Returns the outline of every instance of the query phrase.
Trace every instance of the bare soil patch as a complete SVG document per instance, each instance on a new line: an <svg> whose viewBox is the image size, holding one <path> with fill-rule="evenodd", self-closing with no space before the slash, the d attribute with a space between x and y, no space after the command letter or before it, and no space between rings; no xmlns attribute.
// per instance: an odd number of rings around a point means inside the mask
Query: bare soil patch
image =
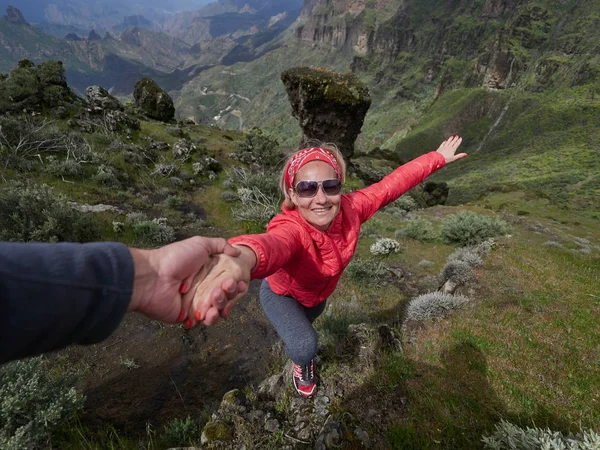
<svg viewBox="0 0 600 450"><path fill-rule="evenodd" d="M195 419L221 399L226 391L262 381L268 374L270 349L278 337L263 313L258 300L259 281L251 283L249 294L233 309L229 318L211 327L197 327L188 331L181 326L164 325L136 314L128 314L117 331L108 340L93 346L74 346L57 353L54 358L57 363L72 365L85 369L79 388L87 398L81 418L84 423L93 428L110 425L127 434L145 435L147 422L156 428L176 417L184 418L188 415Z"/></svg>

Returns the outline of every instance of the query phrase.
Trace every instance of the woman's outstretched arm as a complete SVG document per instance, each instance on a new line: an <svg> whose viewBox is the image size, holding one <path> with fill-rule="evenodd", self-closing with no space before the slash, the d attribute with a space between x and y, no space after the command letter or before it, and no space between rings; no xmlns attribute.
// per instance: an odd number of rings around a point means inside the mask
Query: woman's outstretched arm
<svg viewBox="0 0 600 450"><path fill-rule="evenodd" d="M455 154L462 141L462 137L454 136L444 141L437 150L425 154L399 167L380 181L348 195L355 211L359 214L361 223L367 220L380 209L393 201L423 181L430 175L447 164L467 156L466 153Z"/></svg>

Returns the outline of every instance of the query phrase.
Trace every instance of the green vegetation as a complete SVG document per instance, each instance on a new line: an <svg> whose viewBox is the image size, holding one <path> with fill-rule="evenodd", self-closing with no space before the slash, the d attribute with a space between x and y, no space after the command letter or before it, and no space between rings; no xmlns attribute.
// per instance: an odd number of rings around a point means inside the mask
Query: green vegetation
<svg viewBox="0 0 600 450"><path fill-rule="evenodd" d="M7 450L18 450L43 446L50 440L52 433L58 429L72 416L74 411L82 407L84 398L75 388L76 377L74 373L65 373L49 370L42 358L32 358L26 361L13 362L0 367L0 448Z"/></svg>
<svg viewBox="0 0 600 450"><path fill-rule="evenodd" d="M477 244L489 238L504 235L509 231L507 224L502 220L466 211L453 215L447 216L442 223L441 235L445 242L451 244L458 244L463 246Z"/></svg>
<svg viewBox="0 0 600 450"><path fill-rule="evenodd" d="M410 238L420 241L431 241L436 240L437 234L431 221L421 218L416 218L409 221L404 231L405 235Z"/></svg>
<svg viewBox="0 0 600 450"><path fill-rule="evenodd" d="M27 110L39 113L42 109L68 105L75 100L75 96L67 86L62 61L46 61L37 66L29 60L22 60L9 74L6 79L0 79L0 113L13 112Z"/></svg>
<svg viewBox="0 0 600 450"><path fill-rule="evenodd" d="M66 198L54 192L50 187L45 185L40 186L14 185L0 189L0 240L25 242L34 241L56 242L60 241L77 242L87 242L99 239L100 235L100 230L90 217L75 210L67 204Z"/></svg>

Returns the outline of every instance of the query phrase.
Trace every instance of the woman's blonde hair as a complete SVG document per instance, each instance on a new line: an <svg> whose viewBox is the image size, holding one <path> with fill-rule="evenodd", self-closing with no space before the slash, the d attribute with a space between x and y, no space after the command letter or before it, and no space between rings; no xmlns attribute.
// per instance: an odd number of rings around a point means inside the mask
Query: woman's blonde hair
<svg viewBox="0 0 600 450"><path fill-rule="evenodd" d="M330 152L334 157L339 165L341 176L341 182L344 183L346 175L346 164L341 153L335 144L331 143L324 143L314 140L309 142L310 147L321 148ZM289 163L294 156L303 149L308 147L303 147L302 149L298 149L287 158L286 160L280 176L280 188L284 196L284 204L287 209L295 209L295 206L291 200L286 182L286 171Z"/></svg>

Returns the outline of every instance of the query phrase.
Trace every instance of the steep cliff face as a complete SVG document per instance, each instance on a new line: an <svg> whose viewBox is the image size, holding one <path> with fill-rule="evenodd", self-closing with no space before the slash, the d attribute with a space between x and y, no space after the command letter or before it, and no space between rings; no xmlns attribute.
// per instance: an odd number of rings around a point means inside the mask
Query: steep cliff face
<svg viewBox="0 0 600 450"><path fill-rule="evenodd" d="M480 2L461 0L346 0L342 1L322 0L306 0L295 29L296 38L301 41L343 50L352 50L357 56L351 69L358 72L378 68L377 81L397 83L401 72L411 67L422 73L422 82L437 82L438 94L447 88L483 86L496 89L503 89L524 82L523 75L530 70L534 72L537 84L544 86L558 82L557 74L568 72L568 66L586 64L565 61L560 58L588 52L598 33L593 15L586 17L586 13L598 6L596 1L572 2L560 2L521 0L487 0ZM583 79L593 71L586 69L578 77Z"/></svg>
<svg viewBox="0 0 600 450"><path fill-rule="evenodd" d="M302 41L314 43L318 45L328 45L338 49L348 49L362 55L366 54L369 48L369 44L378 21L385 20L404 2L397 0L344 0L340 1L326 0L305 0L303 8L295 30L296 38Z"/></svg>

